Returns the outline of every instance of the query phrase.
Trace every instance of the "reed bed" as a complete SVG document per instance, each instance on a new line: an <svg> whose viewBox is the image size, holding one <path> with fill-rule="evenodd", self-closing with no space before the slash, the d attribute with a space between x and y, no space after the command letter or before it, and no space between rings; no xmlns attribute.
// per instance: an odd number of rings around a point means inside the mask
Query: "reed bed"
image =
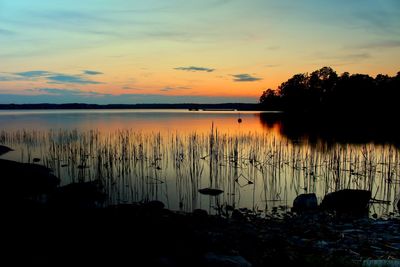
<svg viewBox="0 0 400 267"><path fill-rule="evenodd" d="M17 161L32 162L34 158L39 158L43 164L51 168L64 184L97 180L101 182L108 194L108 204L130 203L157 199L163 201L170 209L189 211L198 208L206 209L213 213L222 212L234 208L247 208L260 213L287 208L298 194L315 192L320 199L327 193L341 189L352 188L371 190L375 199L387 201L387 204L374 205L372 212L383 215L394 211L394 205L399 198L400 170L400 160L399 149L392 145L360 144L335 144L328 146L322 143L311 145L307 141L295 142L270 133L220 133L213 125L208 133L199 133L181 134L177 132L162 132L145 133L128 130L120 130L106 134L95 130L83 132L75 130L21 131L0 131L0 143L12 147L16 150L8 156ZM206 187L223 189L225 193L215 197L200 195L197 190Z"/></svg>

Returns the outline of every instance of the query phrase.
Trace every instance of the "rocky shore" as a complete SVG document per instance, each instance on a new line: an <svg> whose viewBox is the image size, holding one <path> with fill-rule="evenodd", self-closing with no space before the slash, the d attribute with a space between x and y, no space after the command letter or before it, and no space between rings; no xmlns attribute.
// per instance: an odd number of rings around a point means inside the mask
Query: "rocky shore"
<svg viewBox="0 0 400 267"><path fill-rule="evenodd" d="M72 210L68 209L33 208L7 211L4 218L3 237L2 242L6 242L6 255L11 256L17 264L74 264L78 262L89 265L106 263L118 266L126 262L140 266L363 266L367 266L373 260L383 260L398 264L400 257L400 221L398 217L379 219L338 217L331 214L318 212L302 214L288 213L262 218L247 210L234 210L229 218L207 214L205 210L196 210L192 213L173 212L164 208L162 202L155 201L147 203L113 206L108 208Z"/></svg>

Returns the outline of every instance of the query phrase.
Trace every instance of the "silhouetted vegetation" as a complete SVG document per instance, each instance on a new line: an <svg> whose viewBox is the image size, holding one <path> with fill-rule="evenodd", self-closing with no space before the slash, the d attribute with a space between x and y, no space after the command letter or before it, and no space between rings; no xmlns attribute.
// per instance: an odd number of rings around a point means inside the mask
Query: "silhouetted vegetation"
<svg viewBox="0 0 400 267"><path fill-rule="evenodd" d="M297 74L279 86L277 90L268 89L264 91L260 98L260 102L266 110L283 110L289 113L299 112L312 114L360 114L364 115L377 114L390 114L396 111L396 105L400 98L400 71L393 78L387 75L379 74L374 78L364 74L349 74L347 71L339 76L331 67L324 67L309 74L305 73Z"/></svg>

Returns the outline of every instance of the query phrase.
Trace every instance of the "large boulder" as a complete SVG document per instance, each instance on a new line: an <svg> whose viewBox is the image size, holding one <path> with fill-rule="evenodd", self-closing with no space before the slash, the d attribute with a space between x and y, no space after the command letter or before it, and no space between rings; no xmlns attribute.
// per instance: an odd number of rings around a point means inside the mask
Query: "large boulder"
<svg viewBox="0 0 400 267"><path fill-rule="evenodd" d="M12 199L19 198L33 197L52 192L59 185L60 179L53 175L52 170L44 166L38 164L22 163L8 160L0 159L0 182L1 186L0 193L2 197L7 198L13 201Z"/></svg>
<svg viewBox="0 0 400 267"><path fill-rule="evenodd" d="M321 209L331 211L335 211L338 213L344 213L354 215L364 215L368 213L369 203L371 199L371 191L363 190L347 189L343 189L345 190L341 190L327 194L322 201L321 205Z"/></svg>
<svg viewBox="0 0 400 267"><path fill-rule="evenodd" d="M318 207L317 198L314 192L309 194L301 194L296 197L293 202L293 204L292 211L300 213L303 212L313 211L317 210Z"/></svg>
<svg viewBox="0 0 400 267"><path fill-rule="evenodd" d="M216 254L212 252L209 252L205 254L204 259L204 264L205 266L218 267L251 267L252 265L251 263L241 256L239 255L228 255Z"/></svg>

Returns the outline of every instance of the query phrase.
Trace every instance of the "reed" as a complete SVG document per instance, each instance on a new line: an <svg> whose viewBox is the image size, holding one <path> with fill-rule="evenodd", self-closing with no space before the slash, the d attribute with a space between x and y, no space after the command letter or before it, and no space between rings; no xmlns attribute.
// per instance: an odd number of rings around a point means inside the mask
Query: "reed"
<svg viewBox="0 0 400 267"><path fill-rule="evenodd" d="M268 132L264 134L251 132L229 133L221 133L212 125L208 134L194 132L187 134L168 132L143 133L132 130L123 130L107 133L94 130L83 132L75 130L25 131L0 131L0 143L15 148L16 152L12 154L13 159L31 163L33 158L41 158L41 163L54 170L55 174L62 179L62 185L73 182L100 181L108 194L107 204L142 202L157 199L163 201L169 208L190 211L197 208L204 208L212 212L216 210L245 207L257 211L267 212L279 207L290 206L294 198L301 193L316 193L319 198L329 192L346 188L353 188L370 190L376 199L384 200L391 204L373 206L378 214L393 212L395 201L399 200L400 168L400 149L392 145L356 144L335 144L328 146L322 143L310 145L306 141L296 142L276 136ZM199 195L198 190L205 187L224 189L224 194L214 197Z"/></svg>

